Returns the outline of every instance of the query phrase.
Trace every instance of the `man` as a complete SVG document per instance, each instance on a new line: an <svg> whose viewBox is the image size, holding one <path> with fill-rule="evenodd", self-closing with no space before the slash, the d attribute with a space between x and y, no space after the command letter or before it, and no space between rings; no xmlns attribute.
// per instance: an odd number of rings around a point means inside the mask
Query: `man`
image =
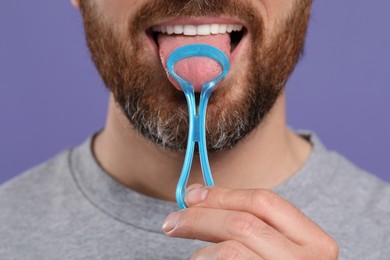
<svg viewBox="0 0 390 260"><path fill-rule="evenodd" d="M285 125L285 85L302 52L311 6L311 0L219 0L214 1L200 0L72 0L73 5L79 8L83 17L87 41L95 64L111 93L106 127L77 148L65 151L48 162L31 170L0 188L0 259L187 259L338 259L387 259L390 255L390 189L388 185L360 170L336 153L327 150L313 133L293 133ZM192 43L206 43L222 49L231 61L231 71L212 94L207 111L207 137L211 168L217 187L203 187L199 159L195 157L186 197L187 209L178 212L175 202L175 189L183 162L188 124L185 98L177 83L166 75L166 59L175 48ZM208 59L191 58L178 65L200 92L199 85L210 78L209 70L218 71L218 66Z"/></svg>

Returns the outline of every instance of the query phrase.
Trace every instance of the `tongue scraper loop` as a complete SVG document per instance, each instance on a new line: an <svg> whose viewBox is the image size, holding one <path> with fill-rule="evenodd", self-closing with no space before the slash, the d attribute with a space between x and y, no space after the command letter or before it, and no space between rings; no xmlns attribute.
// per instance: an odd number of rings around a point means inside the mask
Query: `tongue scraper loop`
<svg viewBox="0 0 390 260"><path fill-rule="evenodd" d="M183 167L176 190L176 198L179 208L183 209L187 207L184 198L192 164L195 142L198 142L203 178L206 186L214 186L214 183L211 172L207 153L206 134L206 111L209 98L214 88L227 74L230 68L230 64L229 60L225 54L217 48L203 44L190 44L176 49L169 57L167 63L167 69L171 76L179 83L183 90L188 104L189 120L189 126L187 148ZM177 75L174 69L176 63L184 59L190 58L193 57L205 57L213 59L221 65L222 69L222 73L214 79L202 85L202 88L199 107L199 113L197 113L194 89L192 84Z"/></svg>

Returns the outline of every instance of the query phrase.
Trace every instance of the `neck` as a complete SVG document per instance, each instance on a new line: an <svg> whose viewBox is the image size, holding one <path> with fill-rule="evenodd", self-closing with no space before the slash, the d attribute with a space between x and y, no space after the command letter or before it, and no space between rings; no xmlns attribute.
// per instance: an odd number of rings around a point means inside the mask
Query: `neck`
<svg viewBox="0 0 390 260"><path fill-rule="evenodd" d="M239 189L254 188L260 188L271 189L283 183L302 167L309 155L311 149L310 144L292 132L286 127L285 112L285 97L283 93L279 98L265 121L257 128L230 150L209 155L210 165L216 185L223 187ZM105 129L95 138L93 148L96 158L105 171L115 179L127 187L141 193L158 199L174 201L176 185L180 175L184 159L184 153L168 151L158 147L140 135L131 125L111 96L110 98L108 115ZM199 158L195 155L188 185L195 183L203 183Z"/></svg>

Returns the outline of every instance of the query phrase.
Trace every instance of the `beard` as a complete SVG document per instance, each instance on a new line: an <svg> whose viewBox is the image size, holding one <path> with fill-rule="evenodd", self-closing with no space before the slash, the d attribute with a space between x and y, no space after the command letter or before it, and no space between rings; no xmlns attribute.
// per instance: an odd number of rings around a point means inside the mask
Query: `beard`
<svg viewBox="0 0 390 260"><path fill-rule="evenodd" d="M174 88L168 79L157 55L152 55L153 51L144 40L145 29L167 17L180 16L216 16L227 15L239 18L249 26L251 48L235 59L244 64L245 70L234 70L212 94L208 104L206 123L206 139L209 152L215 152L233 148L241 140L264 121L278 98L284 90L284 86L303 52L307 27L310 15L311 0L295 0L293 9L287 17L279 23L272 37L266 38L263 20L255 7L244 1L232 0L216 0L211 2L204 0L170 0L148 1L129 19L126 32L121 34L115 27L104 21L92 1L82 0L81 7L87 42L94 62L105 84L113 95L116 102L133 127L147 139L161 147L175 151L183 151L186 147L188 124L188 111L184 93Z"/></svg>

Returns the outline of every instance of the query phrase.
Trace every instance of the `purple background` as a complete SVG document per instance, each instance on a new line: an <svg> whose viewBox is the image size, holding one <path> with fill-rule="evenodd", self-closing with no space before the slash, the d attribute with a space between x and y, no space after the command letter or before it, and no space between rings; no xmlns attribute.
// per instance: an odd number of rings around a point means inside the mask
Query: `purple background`
<svg viewBox="0 0 390 260"><path fill-rule="evenodd" d="M0 183L45 160L67 147L77 145L93 132L104 126L108 95L90 60L84 39L80 16L67 0L63 1L44 0L40 1L1 1L0 6ZM340 152L359 165L386 180L390 181L390 143L389 132L390 92L388 80L390 73L390 15L390 0L367 1L359 0L325 0L314 2L314 10L307 43L306 54L289 83L288 90L289 125L297 129L311 129L317 132L327 146Z"/></svg>

